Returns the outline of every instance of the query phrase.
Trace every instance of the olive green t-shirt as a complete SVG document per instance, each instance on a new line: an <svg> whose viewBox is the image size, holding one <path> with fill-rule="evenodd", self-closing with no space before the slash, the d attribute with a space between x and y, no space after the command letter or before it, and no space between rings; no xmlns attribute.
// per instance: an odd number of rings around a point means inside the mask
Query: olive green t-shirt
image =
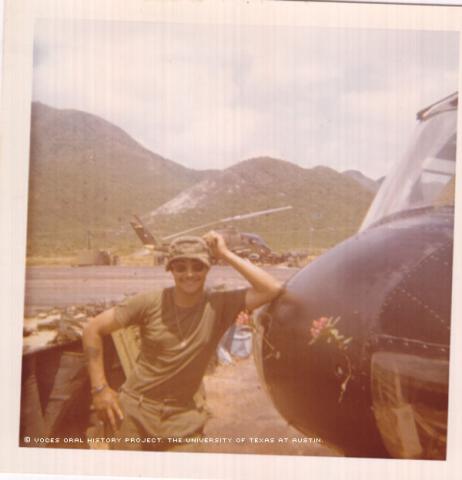
<svg viewBox="0 0 462 480"><path fill-rule="evenodd" d="M245 309L245 289L226 291L206 291L201 302L191 308L181 308L174 304L173 287L162 290L138 294L124 301L114 308L116 321L123 327L134 324L139 325L141 342L140 353L136 365L123 386L125 390L157 400L168 398L183 401L189 401L199 388L210 359L224 333L236 318L239 312Z"/></svg>

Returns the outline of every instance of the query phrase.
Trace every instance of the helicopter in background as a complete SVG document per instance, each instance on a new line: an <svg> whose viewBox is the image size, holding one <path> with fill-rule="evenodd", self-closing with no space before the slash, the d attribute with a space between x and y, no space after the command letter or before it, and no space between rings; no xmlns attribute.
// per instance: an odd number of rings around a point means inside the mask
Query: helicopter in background
<svg viewBox="0 0 462 480"><path fill-rule="evenodd" d="M432 459L445 459L447 430L455 181L458 94L456 93L418 112L416 133L408 152L385 179L357 234L339 244L296 273L286 284L284 293L270 305L260 310L256 317L255 359L260 375L275 406L291 425L307 435L314 435L339 448L348 456Z"/></svg>
<svg viewBox="0 0 462 480"><path fill-rule="evenodd" d="M224 237L228 247L236 254L253 262L276 264L286 261L291 254L280 254L273 251L262 237L254 233L242 232L233 225L228 223L289 210L293 206L285 206L225 218L195 227L164 237L159 241L152 234L140 218L140 217L134 214L133 219L130 224L143 245L147 252L154 254L154 264L162 264L165 260L168 251L169 241L176 237L209 227L222 224L229 224L215 230Z"/></svg>

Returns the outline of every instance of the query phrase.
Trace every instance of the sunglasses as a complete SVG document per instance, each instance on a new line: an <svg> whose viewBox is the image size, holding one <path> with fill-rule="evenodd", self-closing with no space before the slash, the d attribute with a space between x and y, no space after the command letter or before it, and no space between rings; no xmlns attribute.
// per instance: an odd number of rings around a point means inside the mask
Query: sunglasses
<svg viewBox="0 0 462 480"><path fill-rule="evenodd" d="M172 272L177 273L185 273L188 269L188 265L187 263L179 262L176 262L172 263L171 268ZM192 272L196 273L200 273L204 272L207 268L206 265L201 262L192 262L191 265L190 263Z"/></svg>

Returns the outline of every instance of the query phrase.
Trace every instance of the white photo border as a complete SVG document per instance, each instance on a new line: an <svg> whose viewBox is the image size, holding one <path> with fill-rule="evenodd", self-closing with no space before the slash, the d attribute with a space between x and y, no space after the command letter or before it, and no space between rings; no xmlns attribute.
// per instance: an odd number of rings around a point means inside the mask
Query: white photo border
<svg viewBox="0 0 462 480"><path fill-rule="evenodd" d="M454 478L462 469L462 378L457 367L462 364L462 327L456 320L462 317L462 251L462 185L461 149L458 149L453 290L449 416L447 461L433 461L271 456L222 454L121 452L84 450L28 449L18 447L19 425L21 350L25 268L27 196L28 192L29 146L32 80L33 25L37 18L79 18L136 21L230 24L234 22L263 25L303 25L312 27L427 30L460 32L462 25L462 7L294 2L211 1L101 0L97 2L70 0L6 0L5 5L5 19L2 94L2 127L0 169L0 213L2 221L2 233L0 247L0 269L2 277L1 301L4 326L0 340L3 392L0 411L0 471L11 472L85 475L142 476L204 478L268 479L317 477L366 479L375 478L438 479ZM459 128L458 145L462 144ZM462 51L459 47L459 66Z"/></svg>

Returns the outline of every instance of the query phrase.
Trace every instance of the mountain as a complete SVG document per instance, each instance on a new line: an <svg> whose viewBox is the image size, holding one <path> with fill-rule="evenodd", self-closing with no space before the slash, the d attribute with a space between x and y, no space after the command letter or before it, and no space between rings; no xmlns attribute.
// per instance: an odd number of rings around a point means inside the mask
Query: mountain
<svg viewBox="0 0 462 480"><path fill-rule="evenodd" d="M31 123L28 229L28 253L58 253L62 250L85 248L87 244L87 231L91 232L97 242L113 241L107 232L119 225L125 225L133 212L145 211L160 205L183 190L211 173L191 170L149 151L118 127L97 116L77 110L63 110L50 107L40 103L32 103Z"/></svg>
<svg viewBox="0 0 462 480"><path fill-rule="evenodd" d="M286 161L267 157L260 157L243 161L201 181L185 190L164 204L143 216L144 222L158 234L165 235L234 215L290 205L293 209L238 222L235 226L244 231L249 231L261 234L275 249L286 249L307 247L322 248L333 245L356 231L370 204L374 195L351 178L327 167L303 168Z"/></svg>
<svg viewBox="0 0 462 480"><path fill-rule="evenodd" d="M356 181L365 188L371 192L376 193L381 184L383 180L383 177L376 181L366 176L359 171L355 170L349 170L342 172L342 174L348 176Z"/></svg>
<svg viewBox="0 0 462 480"><path fill-rule="evenodd" d="M327 167L303 168L286 161L267 157L247 159L224 170L197 171L189 169L146 149L120 128L97 116L77 110L57 109L35 102L32 106L31 127L28 229L28 255L55 255L68 254L87 247L89 239L93 248L135 249L140 245L128 223L133 213L139 213L156 236L163 236L230 216L290 205L291 210L249 219L235 224L238 229L261 234L276 251L297 248L315 249L328 247L347 237L357 229L373 197L372 193L355 179Z"/></svg>

